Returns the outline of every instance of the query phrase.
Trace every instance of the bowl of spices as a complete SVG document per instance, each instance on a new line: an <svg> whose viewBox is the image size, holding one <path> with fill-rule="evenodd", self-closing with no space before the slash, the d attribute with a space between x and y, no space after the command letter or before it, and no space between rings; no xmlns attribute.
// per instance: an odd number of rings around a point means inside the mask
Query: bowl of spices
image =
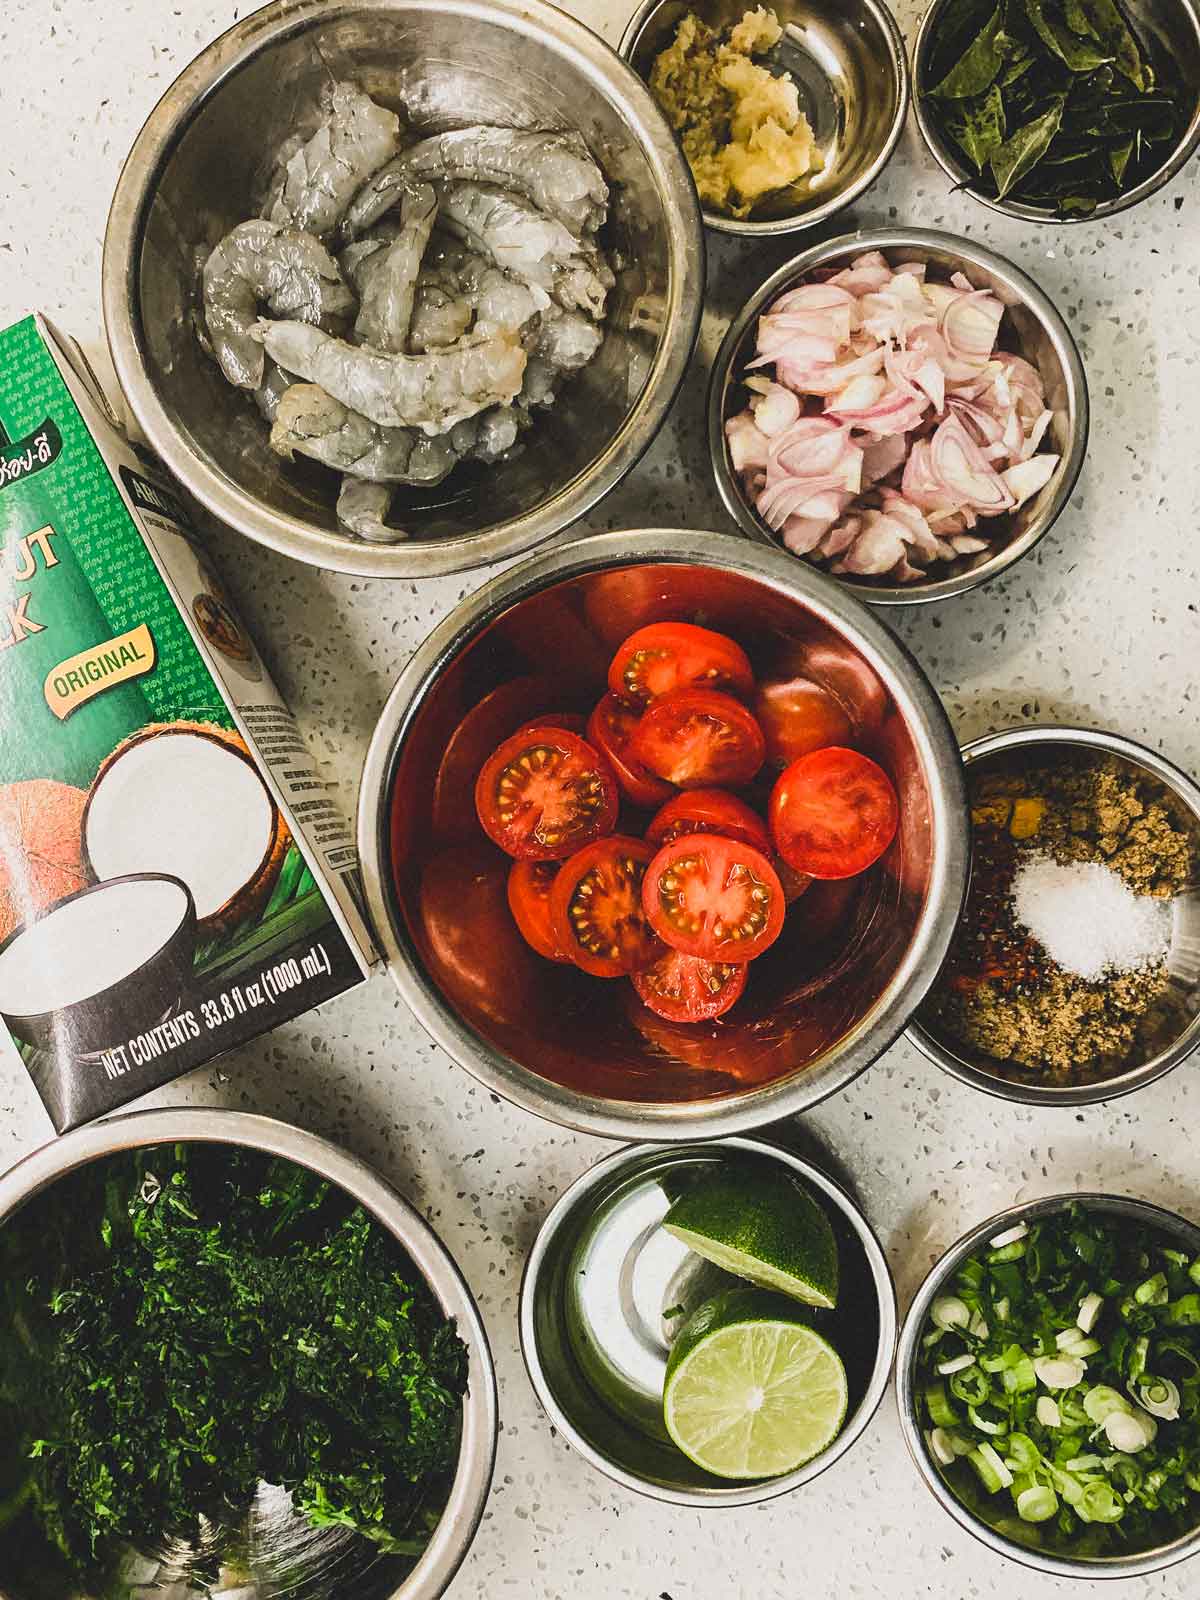
<svg viewBox="0 0 1200 1600"><path fill-rule="evenodd" d="M1200 1043L1200 787L1158 754L1119 736L1087 729L1035 725L983 738L964 747L973 830L971 887L949 958L936 986L908 1032L922 1050L952 1075L998 1096L1034 1103L1083 1105L1129 1092L1166 1073Z"/></svg>

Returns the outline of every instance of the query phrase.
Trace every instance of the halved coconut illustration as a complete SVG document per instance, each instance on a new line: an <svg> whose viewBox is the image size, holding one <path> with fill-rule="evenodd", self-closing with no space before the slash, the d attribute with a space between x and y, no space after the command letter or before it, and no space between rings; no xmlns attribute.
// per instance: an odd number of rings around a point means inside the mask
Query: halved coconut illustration
<svg viewBox="0 0 1200 1600"><path fill-rule="evenodd" d="M111 879L65 897L45 913L19 926L0 946L0 1012L14 1037L62 1056L81 1056L107 1049L157 1024L175 1010L189 987L197 938L195 906L189 887L175 876L137 873Z"/></svg>
<svg viewBox="0 0 1200 1600"><path fill-rule="evenodd" d="M166 873L186 882L194 900L202 939L226 933L258 912L270 894L290 841L290 831L240 735L211 724L183 721L149 725L124 741L102 762L88 797L82 827L84 860L97 881L139 872Z"/></svg>
<svg viewBox="0 0 1200 1600"><path fill-rule="evenodd" d="M88 880L82 856L81 829L87 793L71 784L39 778L13 782L0 789L0 939L4 939L14 928L40 914L63 897L85 886Z"/></svg>

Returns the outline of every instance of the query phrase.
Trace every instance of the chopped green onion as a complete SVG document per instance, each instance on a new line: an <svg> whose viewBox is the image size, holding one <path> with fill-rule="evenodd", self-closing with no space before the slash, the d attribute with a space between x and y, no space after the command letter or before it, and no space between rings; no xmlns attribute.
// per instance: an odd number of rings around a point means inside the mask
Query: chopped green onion
<svg viewBox="0 0 1200 1600"><path fill-rule="evenodd" d="M1082 1338L1072 1345L1068 1353L1077 1358L1086 1358L1098 1353L1103 1349L1100 1342L1093 1338Z"/></svg>
<svg viewBox="0 0 1200 1600"><path fill-rule="evenodd" d="M966 1304L959 1298L952 1296L946 1296L935 1299L931 1308L931 1318L936 1327L944 1331L967 1327L971 1314Z"/></svg>
<svg viewBox="0 0 1200 1600"><path fill-rule="evenodd" d="M958 1372L951 1376L949 1387L951 1393L965 1404L982 1404L987 1398L990 1392L990 1384L986 1375L974 1364L970 1369Z"/></svg>
<svg viewBox="0 0 1200 1600"><path fill-rule="evenodd" d="M1007 1443L1007 1462L1013 1472L1032 1472L1041 1465L1042 1457L1041 1453L1033 1441L1027 1434L1016 1432L1011 1435Z"/></svg>
<svg viewBox="0 0 1200 1600"><path fill-rule="evenodd" d="M936 1370L939 1375L948 1376L965 1370L975 1365L975 1357L969 1353L965 1353L958 1356L942 1360L937 1365Z"/></svg>
<svg viewBox="0 0 1200 1600"><path fill-rule="evenodd" d="M1035 1410L1036 1419L1043 1427L1052 1428L1057 1428L1061 1426L1062 1419L1059 1407L1056 1401L1050 1395L1038 1395Z"/></svg>
<svg viewBox="0 0 1200 1600"><path fill-rule="evenodd" d="M1006 1296L995 1301L994 1306L995 1313L999 1321L1006 1321L1008 1317L1010 1308L1009 1298Z"/></svg>
<svg viewBox="0 0 1200 1600"><path fill-rule="evenodd" d="M934 1383L927 1386L925 1393L926 1407L931 1420L937 1428L948 1428L959 1421L959 1414L951 1404L946 1391L946 1386L942 1383Z"/></svg>
<svg viewBox="0 0 1200 1600"><path fill-rule="evenodd" d="M1169 1290L1166 1276L1159 1271L1136 1287L1133 1298L1138 1305L1156 1306L1166 1304L1169 1297Z"/></svg>
<svg viewBox="0 0 1200 1600"><path fill-rule="evenodd" d="M1163 1420L1177 1420L1180 1414L1180 1390L1171 1379L1149 1378L1139 1386L1138 1397L1141 1405L1150 1415Z"/></svg>
<svg viewBox="0 0 1200 1600"><path fill-rule="evenodd" d="M1200 1294L1188 1293L1166 1306L1165 1320L1174 1325L1200 1325Z"/></svg>
<svg viewBox="0 0 1200 1600"><path fill-rule="evenodd" d="M1129 1376L1131 1381L1135 1381L1141 1377L1145 1371L1149 1348L1149 1338L1143 1334L1135 1340L1130 1353L1129 1364Z"/></svg>
<svg viewBox="0 0 1200 1600"><path fill-rule="evenodd" d="M1189 1278L1200 1287L1200 1255L1191 1264L1188 1270Z"/></svg>
<svg viewBox="0 0 1200 1600"><path fill-rule="evenodd" d="M1020 1222L1003 1231L992 1238L989 1242L992 1249L996 1250L1004 1248L1013 1243L1024 1240L1030 1231L1027 1223Z"/></svg>
<svg viewBox="0 0 1200 1600"><path fill-rule="evenodd" d="M1060 1356L1058 1357L1041 1357L1033 1362L1036 1378L1048 1388L1059 1390L1073 1388L1083 1380L1087 1364L1081 1359L1073 1356Z"/></svg>
<svg viewBox="0 0 1200 1600"><path fill-rule="evenodd" d="M1128 1454L1135 1454L1144 1449L1153 1442L1157 1432L1157 1426L1153 1418L1143 1411L1112 1411L1104 1420L1103 1427L1106 1437L1113 1448Z"/></svg>
<svg viewBox="0 0 1200 1600"><path fill-rule="evenodd" d="M1026 1246L1023 1240L1016 1240L989 1252L988 1258L989 1262L996 1263L1010 1262L1021 1259L1026 1254Z"/></svg>
<svg viewBox="0 0 1200 1600"><path fill-rule="evenodd" d="M987 1443L983 1443L969 1453L967 1459L976 1472L984 1486L989 1492L994 1493L1011 1485L1013 1476L993 1447Z"/></svg>
<svg viewBox="0 0 1200 1600"><path fill-rule="evenodd" d="M949 1443L948 1436L942 1428L934 1428L926 1438L929 1448L936 1461L942 1465L950 1465L955 1459L955 1453Z"/></svg>
<svg viewBox="0 0 1200 1600"><path fill-rule="evenodd" d="M1087 1484L1075 1509L1083 1521L1106 1523L1118 1521L1124 1514L1125 1508L1121 1499L1106 1481L1099 1479Z"/></svg>
<svg viewBox="0 0 1200 1600"><path fill-rule="evenodd" d="M1114 1388L1106 1385L1095 1385L1083 1398L1083 1409L1088 1420L1095 1425L1102 1425L1110 1415L1116 1412L1132 1413L1133 1407L1126 1397Z"/></svg>
<svg viewBox="0 0 1200 1600"><path fill-rule="evenodd" d="M1080 1305L1076 1320L1077 1327L1086 1334L1090 1334L1094 1328L1104 1304L1103 1297L1097 1293L1093 1292L1084 1297Z"/></svg>
<svg viewBox="0 0 1200 1600"><path fill-rule="evenodd" d="M1058 1499L1052 1486L1038 1484L1026 1489L1017 1497L1016 1504L1018 1514L1023 1521L1035 1523L1046 1521L1055 1515L1058 1510Z"/></svg>
<svg viewBox="0 0 1200 1600"><path fill-rule="evenodd" d="M997 1436L1007 1432L1007 1426L1002 1416L987 1417L976 1406L968 1406L968 1416L972 1424L980 1431L991 1436Z"/></svg>

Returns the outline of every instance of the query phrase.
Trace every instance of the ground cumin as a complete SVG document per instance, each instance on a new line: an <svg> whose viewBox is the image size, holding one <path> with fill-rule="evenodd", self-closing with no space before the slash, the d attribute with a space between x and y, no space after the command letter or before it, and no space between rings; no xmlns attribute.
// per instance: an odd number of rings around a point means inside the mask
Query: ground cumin
<svg viewBox="0 0 1200 1600"><path fill-rule="evenodd" d="M1060 968L1014 919L1010 888L1024 852L1036 851L1060 862L1103 862L1117 872L1135 893L1170 899L1185 887L1193 873L1193 840L1147 783L1116 758L1106 757L1090 765L981 775L970 782L974 833L972 885L953 951L928 1007L925 1021L932 1031L1004 1063L1062 1082L1103 1076L1121 1068L1140 1038L1155 1028L1174 1003L1165 963L1089 982Z"/></svg>

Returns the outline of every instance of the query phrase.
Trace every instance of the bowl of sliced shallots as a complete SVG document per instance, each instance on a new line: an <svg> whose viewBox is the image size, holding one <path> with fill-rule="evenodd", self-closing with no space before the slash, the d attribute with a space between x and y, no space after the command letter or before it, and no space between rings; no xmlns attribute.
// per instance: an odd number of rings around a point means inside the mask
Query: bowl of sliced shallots
<svg viewBox="0 0 1200 1600"><path fill-rule="evenodd" d="M885 228L842 236L801 253L766 280L732 323L714 362L708 402L709 439L718 490L744 533L781 546L851 586L870 604L919 604L960 594L1008 569L1042 538L1067 504L1087 450L1089 406L1085 374L1073 336L1055 306L1028 276L1000 256L966 239L932 230Z"/></svg>

